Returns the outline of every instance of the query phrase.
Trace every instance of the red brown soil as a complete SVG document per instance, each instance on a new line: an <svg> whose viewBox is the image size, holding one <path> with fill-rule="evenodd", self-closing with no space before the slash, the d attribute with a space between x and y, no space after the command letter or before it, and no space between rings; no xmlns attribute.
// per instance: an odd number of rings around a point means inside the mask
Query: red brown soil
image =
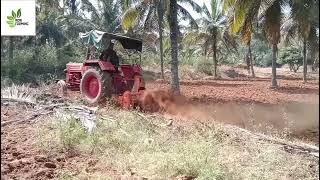
<svg viewBox="0 0 320 180"><path fill-rule="evenodd" d="M150 92L147 96L154 96L158 104L162 104L163 108L170 114L175 115L177 119L205 121L218 121L230 124L234 124L247 129L268 133L277 133L289 135L292 139L294 137L318 144L319 130L319 87L317 81L313 80L305 84L298 80L285 80L283 79L278 81L280 87L276 89L270 89L270 79L258 78L254 79L242 78L232 80L228 79L197 81L181 81L181 92L185 97L170 97L168 93L162 93L168 91L170 84L162 81L151 82L147 83L147 88Z"/></svg>
<svg viewBox="0 0 320 180"><path fill-rule="evenodd" d="M16 178L31 179L48 179L53 178L55 174L55 170L61 163L57 163L55 158L43 156L41 153L34 150L35 148L32 147L35 142L35 137L36 135L34 126L33 128L30 124L20 124L16 125L8 125L1 128L1 179L12 179ZM28 115L26 110L20 107L6 107L1 107L1 123L11 120L22 120ZM26 113L20 113L25 111Z"/></svg>
<svg viewBox="0 0 320 180"><path fill-rule="evenodd" d="M181 81L181 91L184 96L180 97L173 96L167 91L170 86L168 83L159 81L146 83L146 87L148 91L143 99L159 105L170 113L185 119L199 119L209 121L218 121L235 124L245 128L262 131L269 130L267 126L272 126L277 129L284 132L287 127L291 128L291 136L318 144L319 130L319 85L318 80L310 80L307 84L303 84L301 79L282 79L278 81L280 87L274 90L270 88L270 78L264 78L250 79L246 78L238 78L234 79L207 80L199 81ZM35 132L34 124L26 123L10 124L1 128L1 179L12 179L16 178L29 179L45 179L56 178L59 170L64 169L71 169L78 172L82 170L77 168L79 164L88 163L87 171L89 172L95 168L96 158L90 155L84 157L84 155L58 153L59 154L49 154L38 150L35 146L37 132ZM28 115L28 111L22 107L5 106L1 106L1 123L17 119L23 119ZM110 168L106 168L102 170L107 174L114 177L121 177L120 173ZM68 99L76 101L80 100L79 92L69 92Z"/></svg>
<svg viewBox="0 0 320 180"><path fill-rule="evenodd" d="M160 109L164 110L168 113L175 116L175 118L187 120L218 121L225 123L234 124L244 128L266 132L287 133L291 134L291 137L296 137L310 141L318 144L319 129L319 89L318 80L309 80L307 84L302 83L301 79L284 77L278 81L279 88L275 89L270 88L270 78L258 78L252 79L246 78L188 81L181 81L181 92L184 96L174 96L169 92L170 84L163 81L153 81L146 84L147 90L142 99L147 110L152 111ZM72 92L72 98L79 98L79 94Z"/></svg>
<svg viewBox="0 0 320 180"><path fill-rule="evenodd" d="M31 179L35 180L52 179L56 179L61 170L71 171L74 176L82 172L84 167L86 172L98 171L103 173L107 177L112 177L115 179L129 179L136 176L135 174L125 173L127 174L120 173L116 170L99 163L99 159L91 154L80 154L76 152L49 152L41 151L36 145L38 139L35 125L41 125L41 121L36 123L24 121L18 124L9 124L1 127L1 179L5 180L10 179ZM13 120L24 120L26 116L31 115L25 108L17 106L16 107L10 106L1 106L1 121L2 123Z"/></svg>
<svg viewBox="0 0 320 180"><path fill-rule="evenodd" d="M253 102L267 104L280 104L288 102L302 102L316 104L314 103L319 103L318 96L319 98L319 85L317 81L314 80L304 85L300 80L278 80L279 85L279 89L271 89L269 84L271 84L269 79L246 79L236 79L232 80L224 79L219 80L193 81L181 81L181 93L194 103L219 103L234 102L249 103ZM145 85L147 89L161 89L165 90L170 88L170 84L162 82L149 82Z"/></svg>

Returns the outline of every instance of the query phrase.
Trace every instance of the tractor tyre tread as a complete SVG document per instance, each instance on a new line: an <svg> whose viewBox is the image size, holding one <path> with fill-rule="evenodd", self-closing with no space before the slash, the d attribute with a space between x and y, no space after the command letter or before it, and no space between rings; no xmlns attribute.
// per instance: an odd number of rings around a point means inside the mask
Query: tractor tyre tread
<svg viewBox="0 0 320 180"><path fill-rule="evenodd" d="M106 72L94 67L87 70L83 75L80 85L80 91L83 96L84 96L88 103L92 104L101 103L108 99L109 98L111 98L113 91L113 87L111 75L107 72ZM101 87L99 92L96 98L88 98L83 91L83 78L86 78L87 74L91 73L90 74L94 73L97 78Z"/></svg>

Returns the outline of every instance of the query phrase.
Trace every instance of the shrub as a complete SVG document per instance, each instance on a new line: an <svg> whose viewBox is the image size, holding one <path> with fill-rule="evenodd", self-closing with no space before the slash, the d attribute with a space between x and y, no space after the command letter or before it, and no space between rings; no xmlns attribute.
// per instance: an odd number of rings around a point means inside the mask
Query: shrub
<svg viewBox="0 0 320 180"><path fill-rule="evenodd" d="M197 62L196 66L196 70L201 73L204 73L208 75L212 75L213 73L212 74L213 63L209 61L211 60L208 59L202 58Z"/></svg>
<svg viewBox="0 0 320 180"><path fill-rule="evenodd" d="M66 63L71 62L81 62L84 60L80 57L83 55L78 44L77 43L71 44L67 44L61 48L57 48L53 41L49 41L49 42L40 46L36 47L30 47L22 49L16 49L12 60L4 59L4 61L1 61L2 68L1 69L1 73L5 78L9 78L11 80L15 83L29 83L38 84L39 81L47 81L57 77L61 78L65 76L63 71L66 67Z"/></svg>
<svg viewBox="0 0 320 180"><path fill-rule="evenodd" d="M288 48L281 49L279 55L280 64L288 64L291 71L297 72L299 68L299 67L303 65L303 58L299 50L300 49L298 49L294 47L286 47Z"/></svg>

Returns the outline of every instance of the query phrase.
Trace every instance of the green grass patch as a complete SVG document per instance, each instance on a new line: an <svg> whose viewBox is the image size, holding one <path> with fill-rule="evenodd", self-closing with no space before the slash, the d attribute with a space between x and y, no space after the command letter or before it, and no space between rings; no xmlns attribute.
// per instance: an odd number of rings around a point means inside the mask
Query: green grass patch
<svg viewBox="0 0 320 180"><path fill-rule="evenodd" d="M294 155L286 153L274 145L266 144L261 144L251 139L240 139L233 135L227 134L220 125L210 124L205 125L196 123L191 126L166 126L167 120L159 117L149 117L141 116L139 113L113 109L109 109L98 113L97 128L90 134L86 133L78 121L72 117L66 121L54 116L42 131L47 133L42 133L39 143L43 149L63 151L75 150L86 155L91 154L99 160L96 166L101 167L100 169L111 167L121 172L125 172L132 168L137 174L150 179L167 179L179 176L189 176L198 179L278 179L284 177L288 179L293 178L313 179L318 177L318 161L301 155ZM93 178L98 179L104 176L103 172L98 170L87 173L80 173L73 175L80 179ZM70 172L66 171L61 173L61 177L70 176ZM84 162L83 168L87 167Z"/></svg>

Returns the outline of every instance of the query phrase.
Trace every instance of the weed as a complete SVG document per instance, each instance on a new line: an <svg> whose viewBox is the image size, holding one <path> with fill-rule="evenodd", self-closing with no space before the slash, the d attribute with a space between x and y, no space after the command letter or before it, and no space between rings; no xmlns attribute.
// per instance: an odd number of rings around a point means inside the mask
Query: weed
<svg viewBox="0 0 320 180"><path fill-rule="evenodd" d="M196 65L196 68L197 72L204 73L208 75L212 75L213 73L212 74L213 64L208 60L204 59L200 59L200 61L199 59Z"/></svg>
<svg viewBox="0 0 320 180"><path fill-rule="evenodd" d="M260 143L255 140L232 134L216 124L212 125L210 124L204 125L196 123L192 126L167 127L160 124L165 124L163 119L158 117L152 118L141 116L137 113L109 108L102 111L98 111L98 117L102 116L107 118L97 120L97 128L90 134L86 134L77 120L72 118L67 121L62 121L60 128L52 129L61 136L59 136L58 146L62 146L66 149L75 149L83 153L93 153L94 156L99 158L98 166L102 169L108 167L112 167L121 172L125 172L129 169L135 169L135 172L149 179L167 179L179 176L189 176L199 179L278 179L283 177L291 179L311 179L318 176L315 169L310 167L318 167L317 161L307 158L302 155L296 155L288 154L275 145ZM81 179L90 178L97 179L107 176L101 171L86 173L82 173L73 176ZM85 168L87 162L81 162L85 164L79 166Z"/></svg>
<svg viewBox="0 0 320 180"><path fill-rule="evenodd" d="M65 150L73 150L75 149L77 145L79 145L82 139L86 138L86 133L79 122L78 120L73 117L72 117L70 118L69 118L64 121L59 121L59 130L58 128L59 134L59 138Z"/></svg>

